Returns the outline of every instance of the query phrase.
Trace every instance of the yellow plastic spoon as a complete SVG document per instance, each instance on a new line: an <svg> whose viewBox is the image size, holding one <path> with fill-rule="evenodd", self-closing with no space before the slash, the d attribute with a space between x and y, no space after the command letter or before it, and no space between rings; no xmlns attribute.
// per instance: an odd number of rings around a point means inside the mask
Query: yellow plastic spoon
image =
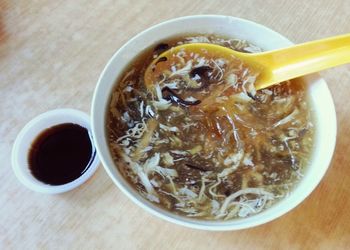
<svg viewBox="0 0 350 250"><path fill-rule="evenodd" d="M164 69L170 70L171 65L174 60L178 60L177 53L183 50L187 56L192 52L196 53L206 58L221 58L229 60L238 59L242 61L245 65L255 72L259 72L255 85L256 89L262 89L283 81L291 79L308 74L316 72L342 64L350 63L350 34L339 36L318 40L296 45L281 49L257 53L241 53L225 47L217 45L204 43L195 43L182 45L174 47L162 53L150 64L146 70L144 78L147 87L152 86L160 77Z"/></svg>

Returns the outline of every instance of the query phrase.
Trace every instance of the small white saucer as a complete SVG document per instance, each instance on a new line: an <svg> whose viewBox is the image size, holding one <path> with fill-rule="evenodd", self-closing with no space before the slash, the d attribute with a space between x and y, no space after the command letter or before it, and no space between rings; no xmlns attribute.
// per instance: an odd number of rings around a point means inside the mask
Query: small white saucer
<svg viewBox="0 0 350 250"><path fill-rule="evenodd" d="M68 123L72 123L77 124L88 129L90 136L92 136L90 124L90 117L85 113L81 111L72 109L56 109L44 113L36 117L25 125L18 135L14 143L12 151L12 166L15 174L20 182L30 189L42 193L54 194L66 192L75 188L82 184L92 176L97 169L100 162L96 153L92 163L89 167L80 177L71 182L61 185L52 185L46 184L38 180L31 174L28 163L28 153L32 143L40 133L46 129L59 124ZM93 145L93 140L91 137L91 142Z"/></svg>

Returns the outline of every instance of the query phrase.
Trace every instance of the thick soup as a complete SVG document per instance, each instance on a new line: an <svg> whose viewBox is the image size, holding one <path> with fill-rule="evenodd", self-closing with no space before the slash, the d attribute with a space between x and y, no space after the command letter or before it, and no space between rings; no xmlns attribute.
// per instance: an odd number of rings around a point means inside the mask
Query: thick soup
<svg viewBox="0 0 350 250"><path fill-rule="evenodd" d="M204 56L188 51L181 51L173 55L176 59L171 63L163 58L158 62L164 64L163 69L151 84L146 85L144 81L144 73L148 65L164 51L179 44L195 42L214 43L247 53L261 50L245 41L214 36L196 35L171 39L151 48L138 57L125 71L122 77L118 80L110 101L110 107L107 117L107 129L111 153L117 167L131 185L145 198L163 208L184 216L213 220L224 220L249 216L260 212L287 196L302 176L310 155L313 143L313 127L306 90L303 85L297 81L285 82L270 88L256 91L253 84L259 72L251 72L242 62Z"/></svg>

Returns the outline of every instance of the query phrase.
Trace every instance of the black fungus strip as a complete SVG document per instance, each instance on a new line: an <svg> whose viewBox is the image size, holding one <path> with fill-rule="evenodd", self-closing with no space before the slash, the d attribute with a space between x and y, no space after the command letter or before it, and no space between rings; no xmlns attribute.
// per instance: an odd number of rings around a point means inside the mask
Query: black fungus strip
<svg viewBox="0 0 350 250"><path fill-rule="evenodd" d="M247 92L247 93L248 97L249 97L255 101L258 99L252 94L253 93Z"/></svg>
<svg viewBox="0 0 350 250"><path fill-rule="evenodd" d="M186 163L185 165L190 168L193 169L206 172L207 171L211 171L208 169L206 169L200 166L189 164Z"/></svg>
<svg viewBox="0 0 350 250"><path fill-rule="evenodd" d="M154 65L152 65L152 70L154 73L156 65L160 62L162 62L167 61L167 57L161 57L161 59L160 57Z"/></svg>
<svg viewBox="0 0 350 250"><path fill-rule="evenodd" d="M188 101L184 100L168 87L164 87L162 90L162 94L164 98L164 99L169 100L173 103L179 104L185 106L192 106L200 104L201 102L200 100L192 101Z"/></svg>
<svg viewBox="0 0 350 250"><path fill-rule="evenodd" d="M198 88L188 88L191 90L200 90L210 85L210 74L213 70L211 67L207 66L200 66L202 67L198 67L191 70L189 75L190 75L191 78L194 78L197 74L200 78L200 80L197 80L203 84Z"/></svg>
<svg viewBox="0 0 350 250"><path fill-rule="evenodd" d="M155 64L159 64L157 63L162 62L167 61L167 57L163 57L159 58Z"/></svg>
<svg viewBox="0 0 350 250"><path fill-rule="evenodd" d="M212 68L208 66L200 66L202 67L198 67L191 70L190 75L192 78L196 76L197 75L202 78L209 78L209 74L212 70Z"/></svg>
<svg viewBox="0 0 350 250"><path fill-rule="evenodd" d="M153 52L154 54L158 54L158 55L162 53L170 48L168 44L164 43L162 43L158 44L154 49Z"/></svg>

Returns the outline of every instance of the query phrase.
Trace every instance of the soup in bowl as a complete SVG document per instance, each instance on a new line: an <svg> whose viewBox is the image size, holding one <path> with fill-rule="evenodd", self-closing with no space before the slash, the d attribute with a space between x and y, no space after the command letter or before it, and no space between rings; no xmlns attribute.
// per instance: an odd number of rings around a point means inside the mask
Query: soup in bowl
<svg viewBox="0 0 350 250"><path fill-rule="evenodd" d="M105 168L117 186L135 202L152 213L169 221L195 228L211 230L230 230L246 228L267 222L287 212L301 202L316 187L329 165L335 144L336 122L333 102L325 82L316 75L281 83L268 89L256 91L253 83L260 72L252 72L244 63L237 60L228 61L211 55L182 50L168 58L159 56L164 51L181 44L197 42L211 43L248 53L281 48L292 44L286 38L267 28L249 21L225 16L193 16L171 20L155 26L137 35L116 52L102 73L95 91L92 108L92 124L96 147ZM144 76L148 66L157 57L152 81L145 82Z"/></svg>

